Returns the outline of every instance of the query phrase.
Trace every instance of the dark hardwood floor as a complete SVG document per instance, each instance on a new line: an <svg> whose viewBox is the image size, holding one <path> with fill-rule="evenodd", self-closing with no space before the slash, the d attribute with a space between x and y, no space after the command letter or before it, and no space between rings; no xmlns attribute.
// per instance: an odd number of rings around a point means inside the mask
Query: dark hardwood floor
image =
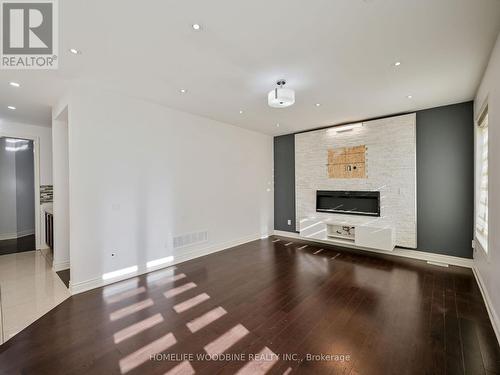
<svg viewBox="0 0 500 375"><path fill-rule="evenodd" d="M4 255L14 253L18 253L28 251L32 251L36 249L35 235L33 234L15 239L3 240L0 241L0 255Z"/></svg>
<svg viewBox="0 0 500 375"><path fill-rule="evenodd" d="M180 264L174 267L71 297L0 347L0 374L190 374L232 374L241 370L243 374L289 374L458 374L500 374L500 350L479 290L471 270L452 266L445 268L429 265L421 261L357 252L282 238L270 237ZM207 361L205 353L223 353L230 358L215 357Z"/></svg>
<svg viewBox="0 0 500 375"><path fill-rule="evenodd" d="M65 285L68 289L69 288L70 278L70 271L71 270L68 269L64 270L56 272L58 276Z"/></svg>

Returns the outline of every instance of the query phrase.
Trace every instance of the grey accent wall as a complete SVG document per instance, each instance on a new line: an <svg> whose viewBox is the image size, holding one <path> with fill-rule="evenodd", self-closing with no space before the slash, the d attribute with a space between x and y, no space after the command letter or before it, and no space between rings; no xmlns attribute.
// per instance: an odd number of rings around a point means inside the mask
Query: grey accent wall
<svg viewBox="0 0 500 375"><path fill-rule="evenodd" d="M417 112L416 122L417 164L417 250L472 259L472 248L474 189L474 146L473 123L473 102L467 102ZM295 227L287 225L287 219L295 220L295 157L294 134L274 138L275 208L274 206L275 230L295 232Z"/></svg>
<svg viewBox="0 0 500 375"><path fill-rule="evenodd" d="M471 244L473 237L474 181L474 161L473 102L466 102L417 112L417 242L418 250L467 258L472 258L472 251Z"/></svg>
<svg viewBox="0 0 500 375"><path fill-rule="evenodd" d="M295 232L295 140L294 134L274 137L274 229L277 230ZM287 223L290 219L290 224Z"/></svg>

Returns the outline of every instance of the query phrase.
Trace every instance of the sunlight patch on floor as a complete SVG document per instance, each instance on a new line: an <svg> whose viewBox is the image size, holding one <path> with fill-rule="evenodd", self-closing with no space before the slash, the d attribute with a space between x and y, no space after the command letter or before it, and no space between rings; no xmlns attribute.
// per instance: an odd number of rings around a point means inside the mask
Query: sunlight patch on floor
<svg viewBox="0 0 500 375"><path fill-rule="evenodd" d="M196 296L176 305L172 308L178 313L181 313L193 307L198 305L203 302L211 298L210 297L207 293L203 293Z"/></svg>
<svg viewBox="0 0 500 375"><path fill-rule="evenodd" d="M141 321L131 325L119 331L114 334L114 343L117 344L144 331L164 321L163 316L159 313L152 316Z"/></svg>
<svg viewBox="0 0 500 375"><path fill-rule="evenodd" d="M165 277L173 276L177 268L174 266L172 266L165 269L160 270L151 272L147 274L146 279L148 284L151 282L158 280Z"/></svg>
<svg viewBox="0 0 500 375"><path fill-rule="evenodd" d="M218 319L228 313L226 310L219 306L216 308L185 324L191 332L194 333L200 330Z"/></svg>
<svg viewBox="0 0 500 375"><path fill-rule="evenodd" d="M234 327L204 347L205 352L210 355L216 355L221 354L232 346L237 342L247 335L250 332L241 324L239 324Z"/></svg>
<svg viewBox="0 0 500 375"><path fill-rule="evenodd" d="M165 373L164 375L190 375L195 374L195 371L191 365L189 361L184 361Z"/></svg>
<svg viewBox="0 0 500 375"><path fill-rule="evenodd" d="M176 275L168 276L152 281L149 280L147 281L149 286L160 286L168 284L185 278L187 276L184 274L180 274Z"/></svg>
<svg viewBox="0 0 500 375"><path fill-rule="evenodd" d="M140 287L138 288L129 290L109 297L105 299L108 304L112 304L137 295L146 292L146 288L144 287Z"/></svg>
<svg viewBox="0 0 500 375"><path fill-rule="evenodd" d="M165 292L164 291L164 296L168 299L178 295L196 287L196 283L190 282L189 283L181 285L181 286L174 288L171 289Z"/></svg>
<svg viewBox="0 0 500 375"><path fill-rule="evenodd" d="M147 308L154 305L154 303L152 299L149 298L147 299L115 311L110 314L110 320L113 321L120 319L124 317L132 314L136 312Z"/></svg>
<svg viewBox="0 0 500 375"><path fill-rule="evenodd" d="M177 341L175 337L172 333L168 333L160 338L146 345L140 349L128 355L120 360L119 364L122 375L134 369L149 360L151 356L155 354L160 353L166 350L177 343Z"/></svg>
<svg viewBox="0 0 500 375"><path fill-rule="evenodd" d="M255 355L255 358L249 362L236 373L236 375L263 375L267 373L275 363L279 361L279 357L266 346L262 351Z"/></svg>
<svg viewBox="0 0 500 375"><path fill-rule="evenodd" d="M108 297L125 291L131 289L138 288L139 278L134 278L130 279L120 282L114 283L103 288L103 295L104 297Z"/></svg>
<svg viewBox="0 0 500 375"><path fill-rule="evenodd" d="M177 343L174 333L169 333L122 358L119 362L120 372L124 374L142 365L155 355L165 351ZM250 333L248 329L241 324L237 324L227 331L203 347L206 353L211 356L216 356L222 354ZM279 359L269 348L265 348L239 370L238 375L265 375ZM113 336L115 344L119 344L156 326L164 321L162 314L158 313L135 323L130 325L116 332ZM197 332L229 313L223 307L218 306L190 321L185 324L191 333ZM154 305L154 301L149 298L114 311L110 315L110 320L114 321L143 310ZM174 275L172 269L152 275L148 275L147 280L148 285L160 285L187 278L184 273ZM173 305L173 310L179 314L189 310L210 299L208 293L202 293ZM146 287L138 287L136 282L134 290L129 284L129 290L114 293L105 300L109 303L114 303L147 291ZM164 375L190 375L196 373L189 361L185 360L169 370ZM170 299L197 287L194 282L188 282L183 285L171 288L163 293L165 298Z"/></svg>

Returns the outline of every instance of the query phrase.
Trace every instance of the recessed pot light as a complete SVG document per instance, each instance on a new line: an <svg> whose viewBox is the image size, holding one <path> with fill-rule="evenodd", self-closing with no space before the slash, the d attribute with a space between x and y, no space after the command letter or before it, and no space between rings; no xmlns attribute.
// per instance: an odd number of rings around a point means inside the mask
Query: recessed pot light
<svg viewBox="0 0 500 375"><path fill-rule="evenodd" d="M412 99L414 97L411 95L407 95L407 96L408 99Z"/></svg>
<svg viewBox="0 0 500 375"><path fill-rule="evenodd" d="M192 27L195 31L199 31L201 28L202 27L198 24L193 24Z"/></svg>
<svg viewBox="0 0 500 375"><path fill-rule="evenodd" d="M69 52L75 55L77 55L81 54L81 51L77 49L73 48L71 48L70 47Z"/></svg>
<svg viewBox="0 0 500 375"><path fill-rule="evenodd" d="M276 127L280 127L280 123L278 123L277 122Z"/></svg>
<svg viewBox="0 0 500 375"><path fill-rule="evenodd" d="M245 112L242 110L240 110L239 113L242 114Z"/></svg>
<svg viewBox="0 0 500 375"><path fill-rule="evenodd" d="M316 107L320 107L322 105L320 103L316 103L315 105Z"/></svg>
<svg viewBox="0 0 500 375"><path fill-rule="evenodd" d="M17 87L17 88L21 86L19 83L15 82L9 82L9 84L10 86Z"/></svg>
<svg viewBox="0 0 500 375"><path fill-rule="evenodd" d="M183 94L187 92L187 90L183 88L178 91Z"/></svg>
<svg viewBox="0 0 500 375"><path fill-rule="evenodd" d="M398 67L399 65L400 67L401 63L400 61L396 61L394 64L394 66Z"/></svg>
<svg viewBox="0 0 500 375"><path fill-rule="evenodd" d="M8 106L7 108L10 110L16 110L16 107L14 106Z"/></svg>

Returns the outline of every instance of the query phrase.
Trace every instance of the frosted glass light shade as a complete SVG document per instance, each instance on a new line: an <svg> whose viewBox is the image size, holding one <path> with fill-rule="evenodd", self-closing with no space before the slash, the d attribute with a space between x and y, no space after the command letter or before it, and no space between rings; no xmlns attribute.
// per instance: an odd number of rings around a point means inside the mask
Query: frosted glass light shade
<svg viewBox="0 0 500 375"><path fill-rule="evenodd" d="M291 106L295 103L295 94L294 90L290 89L282 88L277 88L272 90L268 94L268 106L275 108L283 108Z"/></svg>

